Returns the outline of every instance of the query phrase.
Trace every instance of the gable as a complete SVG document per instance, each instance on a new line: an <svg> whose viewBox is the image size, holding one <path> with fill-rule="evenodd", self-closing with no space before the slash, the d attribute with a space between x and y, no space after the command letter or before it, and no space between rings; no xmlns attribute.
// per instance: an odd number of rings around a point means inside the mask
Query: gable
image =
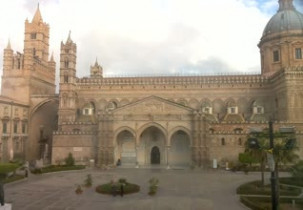
<svg viewBox="0 0 303 210"><path fill-rule="evenodd" d="M142 114L160 115L165 114L189 114L191 113L195 110L191 108L186 106L183 106L174 102L158 97L154 96L150 96L150 97L145 98L135 102L118 108L114 110L114 114L137 114L135 115Z"/></svg>

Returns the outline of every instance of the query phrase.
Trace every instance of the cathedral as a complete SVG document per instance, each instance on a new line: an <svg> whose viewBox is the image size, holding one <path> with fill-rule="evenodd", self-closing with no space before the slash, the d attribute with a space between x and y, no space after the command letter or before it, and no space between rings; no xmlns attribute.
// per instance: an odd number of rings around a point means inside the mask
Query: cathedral
<svg viewBox="0 0 303 210"><path fill-rule="evenodd" d="M43 21L39 7L31 21L25 20L24 51L14 53L9 42L4 52L2 87L0 101L0 115L2 122L0 130L1 137L1 160L6 161L19 157L29 160L42 159L47 163L61 164L70 152L78 163L88 164L92 163L98 166L113 166L118 162L127 167L146 167L157 165L169 168L183 166L210 167L215 163L237 162L239 153L243 152L248 135L253 128L267 129L269 120L273 120L274 130L277 131L282 128L292 128L295 133L300 157L303 157L303 16L293 5L293 0L279 0L279 9L266 25L258 45L260 51L261 73L254 75L200 76L104 77L102 66L96 61L90 68L90 77L77 78L77 45L69 34L66 41L61 43L60 60L59 94L56 94L55 75L56 64L52 55L49 55L49 25Z"/></svg>

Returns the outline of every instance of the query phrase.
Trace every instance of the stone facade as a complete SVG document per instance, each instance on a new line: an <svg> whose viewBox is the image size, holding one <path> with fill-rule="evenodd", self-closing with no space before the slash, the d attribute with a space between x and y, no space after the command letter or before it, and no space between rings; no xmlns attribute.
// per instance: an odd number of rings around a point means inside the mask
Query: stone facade
<svg viewBox="0 0 303 210"><path fill-rule="evenodd" d="M44 144L51 148L46 154L46 158L51 158L51 163L60 163L67 157L68 153L72 153L77 162L86 163L93 160L97 165L114 165L120 160L123 165L134 166L157 164L164 166L177 166L192 165L209 167L214 159L221 163L228 161L236 161L239 153L244 151L244 145L251 128L258 127L267 128L269 119L274 119L274 129L277 130L281 127L295 127L297 143L300 148L299 155L303 157L302 139L303 123L303 59L300 53L303 48L303 27L291 29L276 31L274 27L277 21L275 15L267 26L259 44L261 56L261 74L255 75L144 77L103 77L103 67L96 61L91 68L89 77L80 78L76 77L77 47L69 34L66 43L61 42L60 63L60 85L59 96L54 95L53 67L54 63L53 59L46 61L48 48L36 47L37 58L43 62L46 69L41 70L45 80L43 88L39 82L35 80L35 74L40 72L39 68L35 69L34 65L24 64L24 68L32 69L32 80L26 88L35 90L35 84L41 92L29 95L30 125L32 130L29 134L31 140L27 149L37 151L29 158L38 158L39 139L44 139L44 135L40 133L39 138L39 125L43 124L43 132L48 134ZM303 19L303 15L297 12L293 6L291 0L279 0L280 8L276 16L282 13L289 13L289 17L294 13ZM16 82L12 77L7 76L3 84L8 90L3 91L4 95L20 87L11 88ZM38 30L46 31L44 42L48 42L48 27L40 26ZM5 62L12 53L9 46L5 51ZM7 72L13 71L7 60L4 64ZM37 19L42 19L38 9L32 22ZM26 61L26 53L18 56ZM35 62L36 56L30 61ZM51 78L45 75L51 73ZM50 124L49 118L53 118Z"/></svg>

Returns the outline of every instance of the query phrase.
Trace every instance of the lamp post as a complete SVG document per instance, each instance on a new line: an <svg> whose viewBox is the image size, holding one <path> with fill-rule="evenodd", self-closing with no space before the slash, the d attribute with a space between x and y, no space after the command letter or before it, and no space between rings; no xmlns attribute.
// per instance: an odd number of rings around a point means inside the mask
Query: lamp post
<svg viewBox="0 0 303 210"><path fill-rule="evenodd" d="M278 179L278 175L276 167L275 169L276 164L274 159L274 155L275 153L280 151L275 151L274 144L273 123L271 120L268 122L269 130L269 140L270 142L269 149L266 149L267 153L267 158L271 173L271 179L270 177L271 183L272 205L272 210L278 210L279 206L279 196ZM289 138L287 136L286 142L282 148L279 149L284 150L291 150L295 147L296 141L297 140L293 137ZM257 138L253 137L254 138L248 138L248 144L249 148L254 149L262 149L262 147L260 146ZM287 134L295 134L294 127L281 127L279 130L280 133ZM251 128L251 133L262 133L262 129L258 128Z"/></svg>
<svg viewBox="0 0 303 210"><path fill-rule="evenodd" d="M274 152L274 141L273 128L273 124L271 120L269 122L269 135L270 145L270 149L272 152L272 154L268 154L268 156L272 155L272 158L269 158L273 160L271 164L272 166L270 167L271 171L271 187L272 205L272 210L278 210L279 203L278 192L277 180L277 176L275 168L275 164L273 156Z"/></svg>

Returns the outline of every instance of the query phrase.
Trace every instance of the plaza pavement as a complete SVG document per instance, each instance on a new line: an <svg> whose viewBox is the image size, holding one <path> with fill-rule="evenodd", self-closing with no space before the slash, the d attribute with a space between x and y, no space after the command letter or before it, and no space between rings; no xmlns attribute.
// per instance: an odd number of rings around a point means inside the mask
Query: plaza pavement
<svg viewBox="0 0 303 210"><path fill-rule="evenodd" d="M6 202L12 203L13 210L98 210L102 209L107 210L242 210L247 208L240 203L236 192L236 188L243 183L260 178L260 173L251 173L247 175L240 172L236 173L222 170L208 170L198 169L170 170L153 168L151 169L113 169L107 170L93 169L89 169L78 171L62 172L39 175L31 175L26 180L5 185L5 198ZM128 182L139 184L141 188L140 192L135 194L125 195L124 197L99 194L95 192L95 187L99 184L107 183L112 179L126 178ZM84 192L79 195L75 194L76 184L83 184L87 174L91 174L93 179L93 187L89 188L83 188ZM147 195L149 185L148 180L153 177L159 178L159 186L157 194L154 196Z"/></svg>

